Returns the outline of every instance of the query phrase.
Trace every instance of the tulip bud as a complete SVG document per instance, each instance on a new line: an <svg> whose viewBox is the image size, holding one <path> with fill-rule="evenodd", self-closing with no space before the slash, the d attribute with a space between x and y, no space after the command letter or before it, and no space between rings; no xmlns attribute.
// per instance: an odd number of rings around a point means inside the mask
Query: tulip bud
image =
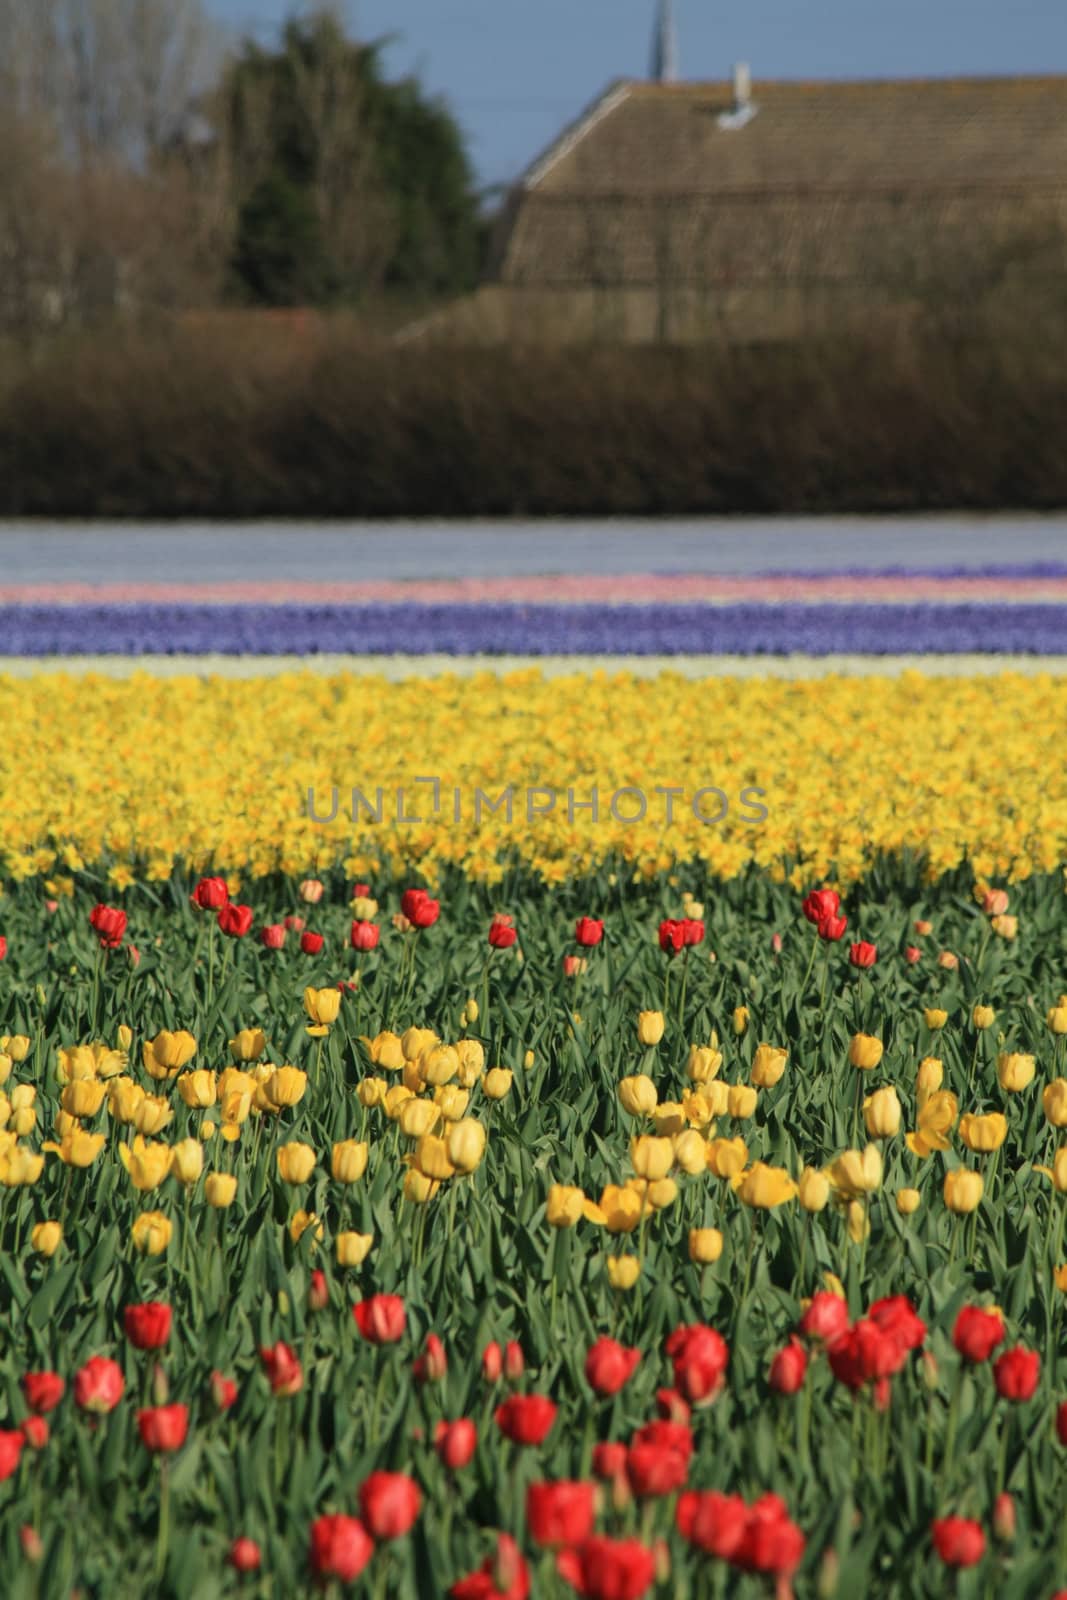
<svg viewBox="0 0 1067 1600"><path fill-rule="evenodd" d="M28 1561L37 1565L44 1557L44 1545L36 1529L27 1524L20 1527L19 1534L20 1543L23 1554Z"/></svg>
<svg viewBox="0 0 1067 1600"><path fill-rule="evenodd" d="M929 1392L937 1391L940 1379L938 1363L932 1351L924 1350L921 1355L920 1366L920 1375L924 1386Z"/></svg>
<svg viewBox="0 0 1067 1600"><path fill-rule="evenodd" d="M329 1293L327 1281L324 1273L319 1269L312 1271L308 1294L308 1310L316 1312L325 1310L329 1303Z"/></svg>
<svg viewBox="0 0 1067 1600"><path fill-rule="evenodd" d="M995 1537L1003 1543L1009 1543L1014 1540L1016 1533L1016 1514L1015 1503L1010 1493L1002 1492L996 1497L993 1510L992 1524Z"/></svg>
<svg viewBox="0 0 1067 1600"><path fill-rule="evenodd" d="M482 1358L482 1371L484 1379L492 1384L498 1382L503 1372L503 1356L501 1346L494 1340L485 1348Z"/></svg>
<svg viewBox="0 0 1067 1600"><path fill-rule="evenodd" d="M152 1387L153 1405L158 1406L163 1406L167 1404L169 1396L169 1384L165 1370L159 1362L153 1364L152 1375Z"/></svg>
<svg viewBox="0 0 1067 1600"><path fill-rule="evenodd" d="M714 1228L694 1228L689 1230L688 1239L689 1256L691 1261L702 1266L712 1264L721 1257L723 1246L723 1237L721 1232Z"/></svg>
<svg viewBox="0 0 1067 1600"><path fill-rule="evenodd" d="M520 1345L515 1341L509 1341L506 1346L504 1356L504 1375L509 1382L515 1382L522 1376L525 1369L524 1356Z"/></svg>
<svg viewBox="0 0 1067 1600"><path fill-rule="evenodd" d="M837 1593L840 1575L840 1560L835 1549L829 1546L824 1552L819 1565L816 1592L818 1600L833 1600Z"/></svg>

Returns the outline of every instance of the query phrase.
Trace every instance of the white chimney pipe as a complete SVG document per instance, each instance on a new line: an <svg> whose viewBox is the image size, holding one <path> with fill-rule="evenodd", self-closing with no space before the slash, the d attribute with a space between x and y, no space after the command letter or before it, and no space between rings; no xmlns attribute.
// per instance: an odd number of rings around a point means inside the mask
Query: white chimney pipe
<svg viewBox="0 0 1067 1600"><path fill-rule="evenodd" d="M734 110L742 110L748 106L751 100L751 70L749 64L744 62L734 65L733 72Z"/></svg>

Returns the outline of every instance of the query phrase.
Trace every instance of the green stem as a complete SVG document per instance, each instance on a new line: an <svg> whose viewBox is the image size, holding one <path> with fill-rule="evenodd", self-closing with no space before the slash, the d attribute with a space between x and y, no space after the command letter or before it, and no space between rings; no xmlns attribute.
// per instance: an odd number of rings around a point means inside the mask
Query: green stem
<svg viewBox="0 0 1067 1600"><path fill-rule="evenodd" d="M165 1571L169 1536L169 1464L164 1457L160 1464L160 1494L158 1532L155 1571L155 1575L157 1583L162 1579Z"/></svg>

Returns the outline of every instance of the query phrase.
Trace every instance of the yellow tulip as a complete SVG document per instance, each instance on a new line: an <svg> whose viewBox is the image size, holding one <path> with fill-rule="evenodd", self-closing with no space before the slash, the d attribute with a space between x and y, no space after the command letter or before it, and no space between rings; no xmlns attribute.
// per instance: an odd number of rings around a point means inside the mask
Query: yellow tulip
<svg viewBox="0 0 1067 1600"><path fill-rule="evenodd" d="M673 1178L667 1177L653 1181L649 1181L635 1177L627 1180L627 1187L638 1195L646 1209L660 1210L674 1203L678 1194L678 1186Z"/></svg>
<svg viewBox="0 0 1067 1600"><path fill-rule="evenodd" d="M465 1078L468 1074L473 1074L472 1082L465 1085L469 1087L479 1078L485 1067L485 1054L483 1044L478 1039L462 1039L454 1047L459 1058L460 1072Z"/></svg>
<svg viewBox="0 0 1067 1600"><path fill-rule="evenodd" d="M658 1095L652 1080L643 1073L622 1078L618 1087L619 1098L623 1107L629 1114L637 1116L647 1116L651 1114L658 1102Z"/></svg>
<svg viewBox="0 0 1067 1600"><path fill-rule="evenodd" d="M684 1104L676 1102L659 1102L651 1113L656 1132L660 1137L670 1137L683 1131L687 1125L687 1114Z"/></svg>
<svg viewBox="0 0 1067 1600"><path fill-rule="evenodd" d="M484 1157L487 1135L484 1125L471 1117L454 1122L448 1131L447 1142L448 1158L458 1171L467 1174L474 1172Z"/></svg>
<svg viewBox="0 0 1067 1600"><path fill-rule="evenodd" d="M106 1136L101 1133L93 1134L78 1128L65 1133L59 1145L47 1143L41 1148L47 1151L58 1154L65 1165L78 1168L86 1168L94 1162L106 1143Z"/></svg>
<svg viewBox="0 0 1067 1600"><path fill-rule="evenodd" d="M11 1056L0 1051L0 1086L7 1082L13 1069L13 1060Z"/></svg>
<svg viewBox="0 0 1067 1600"><path fill-rule="evenodd" d="M786 1067L788 1056L787 1050L764 1043L758 1046L754 1056L750 1072L751 1083L759 1088L767 1088L775 1086L783 1077Z"/></svg>
<svg viewBox="0 0 1067 1600"><path fill-rule="evenodd" d="M61 1225L58 1221L45 1221L35 1225L31 1232L31 1246L36 1253L49 1258L54 1256L63 1238L63 1231Z"/></svg>
<svg viewBox="0 0 1067 1600"><path fill-rule="evenodd" d="M303 1000L305 1011L314 1027L326 1029L336 1021L339 1013L341 998L341 991L335 987L324 989L317 989L308 986L304 991Z"/></svg>
<svg viewBox="0 0 1067 1600"><path fill-rule="evenodd" d="M824 1172L805 1166L798 1181L798 1197L801 1207L806 1211L812 1213L821 1212L827 1205L830 1193L830 1185L828 1177Z"/></svg>
<svg viewBox="0 0 1067 1600"><path fill-rule="evenodd" d="M0 1156L0 1183L9 1188L31 1186L37 1182L41 1175L44 1165L44 1154L36 1153L23 1146L16 1144ZM84 1138L99 1138L103 1144L103 1135L85 1135Z"/></svg>
<svg viewBox="0 0 1067 1600"><path fill-rule="evenodd" d="M172 1235L172 1225L169 1219L160 1211L141 1213L134 1221L131 1232L134 1247L146 1255L160 1255L166 1250Z"/></svg>
<svg viewBox="0 0 1067 1600"><path fill-rule="evenodd" d="M704 1171L707 1164L707 1145L703 1137L694 1129L689 1129L673 1137L673 1151L675 1166L690 1175L695 1175Z"/></svg>
<svg viewBox="0 0 1067 1600"><path fill-rule="evenodd" d="M640 1177L650 1181L656 1181L667 1176L673 1163L674 1152L671 1140L667 1138L659 1138L646 1135L631 1140L630 1154L635 1173Z"/></svg>
<svg viewBox="0 0 1067 1600"><path fill-rule="evenodd" d="M364 1261L373 1244L373 1234L362 1234L352 1231L346 1231L337 1235L335 1245L338 1265L344 1267L356 1267Z"/></svg>
<svg viewBox="0 0 1067 1600"><path fill-rule="evenodd" d="M426 1134L419 1140L415 1153L415 1164L426 1177L440 1181L452 1178L458 1170L448 1157L447 1141L432 1134Z"/></svg>
<svg viewBox="0 0 1067 1600"><path fill-rule="evenodd" d="M937 1031L945 1027L948 1019L947 1011L937 1008L925 1008L923 1013L927 1028L932 1031Z"/></svg>
<svg viewBox="0 0 1067 1600"><path fill-rule="evenodd" d="M798 1186L785 1169L771 1166L757 1161L748 1171L737 1175L732 1181L740 1199L747 1206L768 1210L792 1199L797 1195Z"/></svg>
<svg viewBox="0 0 1067 1600"><path fill-rule="evenodd" d="M948 1135L956 1119L958 1108L956 1096L948 1091L940 1090L929 1095L919 1111L917 1132L905 1135L909 1150L917 1156L925 1157L936 1150L944 1151L949 1148Z"/></svg>
<svg viewBox="0 0 1067 1600"><path fill-rule="evenodd" d="M352 917L359 921L370 921L376 916L379 908L377 900L367 896L355 896L351 902L350 907Z"/></svg>
<svg viewBox="0 0 1067 1600"><path fill-rule="evenodd" d="M899 1131L902 1114L902 1109L895 1087L890 1086L877 1090L863 1101L863 1113L868 1136L872 1138L885 1138L895 1136Z"/></svg>
<svg viewBox="0 0 1067 1600"><path fill-rule="evenodd" d="M1055 1152L1052 1169L1039 1165L1035 1165L1035 1170L1050 1178L1057 1193L1067 1193L1067 1147L1061 1147Z"/></svg>
<svg viewBox="0 0 1067 1600"><path fill-rule="evenodd" d="M748 1150L744 1140L738 1136L733 1139L718 1138L708 1142L707 1153L708 1166L715 1176L725 1179L732 1179L742 1172L748 1162Z"/></svg>
<svg viewBox="0 0 1067 1600"><path fill-rule="evenodd" d="M980 1173L959 1167L946 1173L944 1181L944 1201L947 1208L957 1214L966 1214L974 1211L980 1202L983 1191L983 1179Z"/></svg>
<svg viewBox="0 0 1067 1600"><path fill-rule="evenodd" d="M943 1064L939 1058L925 1057L920 1061L916 1076L916 1088L918 1105L920 1110L930 1096L941 1088L943 1080Z"/></svg>
<svg viewBox="0 0 1067 1600"><path fill-rule="evenodd" d="M495 1067L486 1073L482 1087L487 1097L495 1101L503 1099L510 1091L513 1081L513 1074L511 1070L499 1067Z"/></svg>
<svg viewBox="0 0 1067 1600"><path fill-rule="evenodd" d="M535 1065L535 1054L533 1050L527 1049L524 1055L524 1059L523 1064L525 1069L529 1070Z"/></svg>
<svg viewBox="0 0 1067 1600"><path fill-rule="evenodd" d="M688 1248L690 1261L700 1265L711 1265L721 1257L723 1246L723 1237L719 1229L708 1227L706 1228L690 1228L688 1236Z"/></svg>
<svg viewBox="0 0 1067 1600"><path fill-rule="evenodd" d="M414 1099L412 1092L403 1084L394 1084L385 1090L381 1103L386 1115L390 1120L398 1121L404 1106L410 1101Z"/></svg>
<svg viewBox="0 0 1067 1600"><path fill-rule="evenodd" d="M198 1132L201 1140L206 1143L216 1136L217 1126L215 1122L209 1118L205 1118L201 1120Z"/></svg>
<svg viewBox="0 0 1067 1600"><path fill-rule="evenodd" d="M418 1057L418 1065L422 1083L429 1087L436 1087L449 1083L458 1073L460 1065L460 1057L456 1048L446 1044L433 1044Z"/></svg>
<svg viewBox="0 0 1067 1600"><path fill-rule="evenodd" d="M331 1159L331 1169L334 1180L347 1185L357 1182L364 1175L367 1165L370 1146L365 1142L350 1139L333 1144Z"/></svg>
<svg viewBox="0 0 1067 1600"><path fill-rule="evenodd" d="M145 1136L151 1136L159 1133L172 1122L174 1114L173 1109L168 1100L161 1096L143 1095L137 1102L130 1119L137 1132Z"/></svg>
<svg viewBox="0 0 1067 1600"><path fill-rule="evenodd" d="M690 1048L687 1064L687 1074L691 1081L698 1084L706 1084L716 1077L722 1065L723 1057L721 1052L709 1046L698 1046L694 1044Z"/></svg>
<svg viewBox="0 0 1067 1600"><path fill-rule="evenodd" d="M871 1070L877 1067L882 1059L884 1048L882 1041L866 1034L858 1033L851 1038L849 1049L849 1062L859 1070Z"/></svg>
<svg viewBox="0 0 1067 1600"><path fill-rule="evenodd" d="M313 1147L298 1141L293 1141L278 1148L276 1155L279 1174L284 1182L296 1185L308 1183L316 1164L316 1153Z"/></svg>
<svg viewBox="0 0 1067 1600"><path fill-rule="evenodd" d="M612 1184L604 1187L599 1203L586 1200L583 1207L585 1217L615 1233L630 1233L637 1226L645 1209L642 1199L634 1190L627 1187Z"/></svg>
<svg viewBox="0 0 1067 1600"><path fill-rule="evenodd" d="M230 1055L234 1062L256 1062L266 1051L266 1040L264 1032L260 1027L241 1029L229 1042Z"/></svg>
<svg viewBox="0 0 1067 1600"><path fill-rule="evenodd" d="M172 1151L172 1171L175 1178L185 1186L191 1186L197 1182L203 1170L203 1146L199 1139L187 1138L175 1144Z"/></svg>
<svg viewBox="0 0 1067 1600"><path fill-rule="evenodd" d="M322 1242L324 1235L324 1226L316 1214L308 1212L299 1208L294 1214L289 1225L289 1234L294 1245L299 1243L304 1234L310 1230L313 1238L313 1245Z"/></svg>
<svg viewBox="0 0 1067 1600"><path fill-rule="evenodd" d="M913 1214L920 1205L921 1197L919 1190L908 1187L904 1187L897 1190L896 1195L896 1203L898 1211L901 1215L907 1216Z"/></svg>
<svg viewBox="0 0 1067 1600"><path fill-rule="evenodd" d="M883 1172L883 1161L881 1151L876 1144L868 1144L862 1152L857 1149L849 1149L841 1153L831 1165L828 1176L832 1187L841 1198L846 1200L855 1199L877 1190L881 1184Z"/></svg>
<svg viewBox="0 0 1067 1600"><path fill-rule="evenodd" d="M846 1206L846 1220L849 1236L853 1243L860 1244L870 1235L870 1223L866 1203L859 1200L849 1200Z"/></svg>
<svg viewBox="0 0 1067 1600"><path fill-rule="evenodd" d="M118 1051L124 1054L128 1053L132 1044L133 1036L133 1032L130 1026L126 1024L120 1024L116 1031L116 1038Z"/></svg>
<svg viewBox="0 0 1067 1600"><path fill-rule="evenodd" d="M362 1041L368 1050L373 1064L389 1071L400 1071L405 1063L400 1037L393 1032L386 1030L378 1033L373 1039L363 1038Z"/></svg>
<svg viewBox="0 0 1067 1600"><path fill-rule="evenodd" d="M637 1029L638 1042L647 1047L652 1047L658 1044L663 1036L665 1024L663 1014L657 1011L643 1011L638 1014Z"/></svg>
<svg viewBox="0 0 1067 1600"><path fill-rule="evenodd" d="M1052 1126L1057 1128L1067 1126L1067 1080L1058 1077L1043 1090L1043 1108L1046 1119Z"/></svg>
<svg viewBox="0 0 1067 1600"><path fill-rule="evenodd" d="M401 1106L396 1120L402 1133L409 1139L418 1139L434 1130L441 1121L439 1109L431 1100L409 1097Z"/></svg>
<svg viewBox="0 0 1067 1600"><path fill-rule="evenodd" d="M217 1081L214 1073L206 1069L199 1069L183 1074L176 1080L179 1093L185 1105L191 1109L206 1109L215 1105L217 1100Z"/></svg>
<svg viewBox="0 0 1067 1600"><path fill-rule="evenodd" d="M172 1032L168 1030L161 1030L153 1040L145 1041L142 1051L142 1057L145 1070L153 1077L160 1080L175 1077L197 1051L197 1040L187 1031Z"/></svg>
<svg viewBox="0 0 1067 1600"><path fill-rule="evenodd" d="M981 1031L987 1030L995 1020L995 1011L993 1007L976 1002L972 1010L972 1022L975 1028Z"/></svg>
<svg viewBox="0 0 1067 1600"><path fill-rule="evenodd" d="M79 1118L91 1118L99 1112L107 1092L106 1085L97 1079L86 1079L70 1081L61 1091L60 1102L63 1108L69 1115Z"/></svg>
<svg viewBox="0 0 1067 1600"><path fill-rule="evenodd" d="M546 1219L550 1225L556 1228L571 1228L582 1218L585 1198L582 1188L567 1185L553 1184L549 1189L546 1201Z"/></svg>
<svg viewBox="0 0 1067 1600"><path fill-rule="evenodd" d="M172 1153L169 1144L148 1142L139 1134L133 1140L132 1147L120 1142L119 1148L120 1158L135 1187L142 1192L147 1192L159 1186L171 1172Z"/></svg>
<svg viewBox="0 0 1067 1600"><path fill-rule="evenodd" d="M636 1256L624 1256L620 1257L607 1257L606 1268L610 1286L615 1290L622 1292L632 1289L640 1274L640 1264Z"/></svg>
<svg viewBox="0 0 1067 1600"><path fill-rule="evenodd" d="M1062 996L1056 1005L1049 1009L1047 1013L1047 1025L1052 1032L1058 1035L1067 1034L1067 996Z"/></svg>
<svg viewBox="0 0 1067 1600"><path fill-rule="evenodd" d="M386 1093L389 1087L384 1079L375 1077L361 1079L357 1089L358 1098L363 1106L368 1109L383 1104Z"/></svg>
<svg viewBox="0 0 1067 1600"><path fill-rule="evenodd" d="M1018 918L1013 915L1002 915L992 916L990 923L991 928L998 936L1010 941L1016 939L1018 928Z"/></svg>
<svg viewBox="0 0 1067 1600"><path fill-rule="evenodd" d="M415 1204L427 1204L440 1189L440 1181L429 1178L415 1167L410 1167L405 1176L403 1184L403 1194L406 1199Z"/></svg>
<svg viewBox="0 0 1067 1600"><path fill-rule="evenodd" d="M61 1084L67 1084L77 1081L91 1080L97 1076L96 1056L91 1046L77 1046L59 1048L57 1074Z"/></svg>
<svg viewBox="0 0 1067 1600"><path fill-rule="evenodd" d="M108 1088L108 1112L119 1123L131 1123L137 1106L145 1099L145 1090L130 1078L119 1077L112 1080Z"/></svg>
<svg viewBox="0 0 1067 1600"><path fill-rule="evenodd" d="M735 1008L732 1015L732 1022L735 1035L739 1036L743 1035L748 1025L749 1013L747 1006L742 1005Z"/></svg>
<svg viewBox="0 0 1067 1600"><path fill-rule="evenodd" d="M452 1122L458 1121L465 1115L469 1105L470 1097L469 1091L452 1084L437 1087L433 1096L433 1102L438 1108L444 1120Z"/></svg>
<svg viewBox="0 0 1067 1600"><path fill-rule="evenodd" d="M236 1195L237 1187L237 1177L231 1174L219 1172L210 1172L205 1179L204 1194L207 1204L216 1209L225 1209L231 1205Z"/></svg>
<svg viewBox="0 0 1067 1600"><path fill-rule="evenodd" d="M401 1037L401 1046L403 1054L406 1060L416 1062L423 1052L438 1042L438 1037L432 1030L423 1028L409 1027Z"/></svg>
<svg viewBox="0 0 1067 1600"><path fill-rule="evenodd" d="M968 1113L961 1117L959 1125L959 1134L962 1141L973 1152L989 1153L1000 1148L1006 1139L1008 1128L1006 1119L1001 1113L990 1113L983 1115Z"/></svg>
<svg viewBox="0 0 1067 1600"><path fill-rule="evenodd" d="M730 1116L738 1120L745 1120L753 1116L757 1107L758 1091L749 1085L729 1085L728 1094L728 1111Z"/></svg>
<svg viewBox="0 0 1067 1600"><path fill-rule="evenodd" d="M290 1065L285 1065L275 1069L264 1086L266 1097L271 1106L277 1109L287 1108L297 1104L303 1098L307 1084L307 1073Z"/></svg>
<svg viewBox="0 0 1067 1600"><path fill-rule="evenodd" d="M0 1044L0 1048L16 1063L21 1063L26 1059L32 1043L28 1036L20 1035L7 1036Z"/></svg>
<svg viewBox="0 0 1067 1600"><path fill-rule="evenodd" d="M1016 1053L1000 1053L997 1058L997 1075L1001 1088L1006 1092L1018 1092L1028 1087L1034 1077L1036 1068L1035 1058L1031 1055Z"/></svg>

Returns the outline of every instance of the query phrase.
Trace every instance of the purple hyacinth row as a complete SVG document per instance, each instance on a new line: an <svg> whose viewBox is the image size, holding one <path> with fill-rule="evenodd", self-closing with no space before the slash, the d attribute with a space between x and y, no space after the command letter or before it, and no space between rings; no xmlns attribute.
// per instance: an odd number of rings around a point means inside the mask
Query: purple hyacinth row
<svg viewBox="0 0 1067 1600"><path fill-rule="evenodd" d="M980 604L813 604L794 606L427 604L343 605L144 605L0 607L0 653L19 656L183 654L269 655L358 654L542 655L839 654L892 655L914 653L1067 654L1067 606L1051 604L986 605Z"/></svg>

